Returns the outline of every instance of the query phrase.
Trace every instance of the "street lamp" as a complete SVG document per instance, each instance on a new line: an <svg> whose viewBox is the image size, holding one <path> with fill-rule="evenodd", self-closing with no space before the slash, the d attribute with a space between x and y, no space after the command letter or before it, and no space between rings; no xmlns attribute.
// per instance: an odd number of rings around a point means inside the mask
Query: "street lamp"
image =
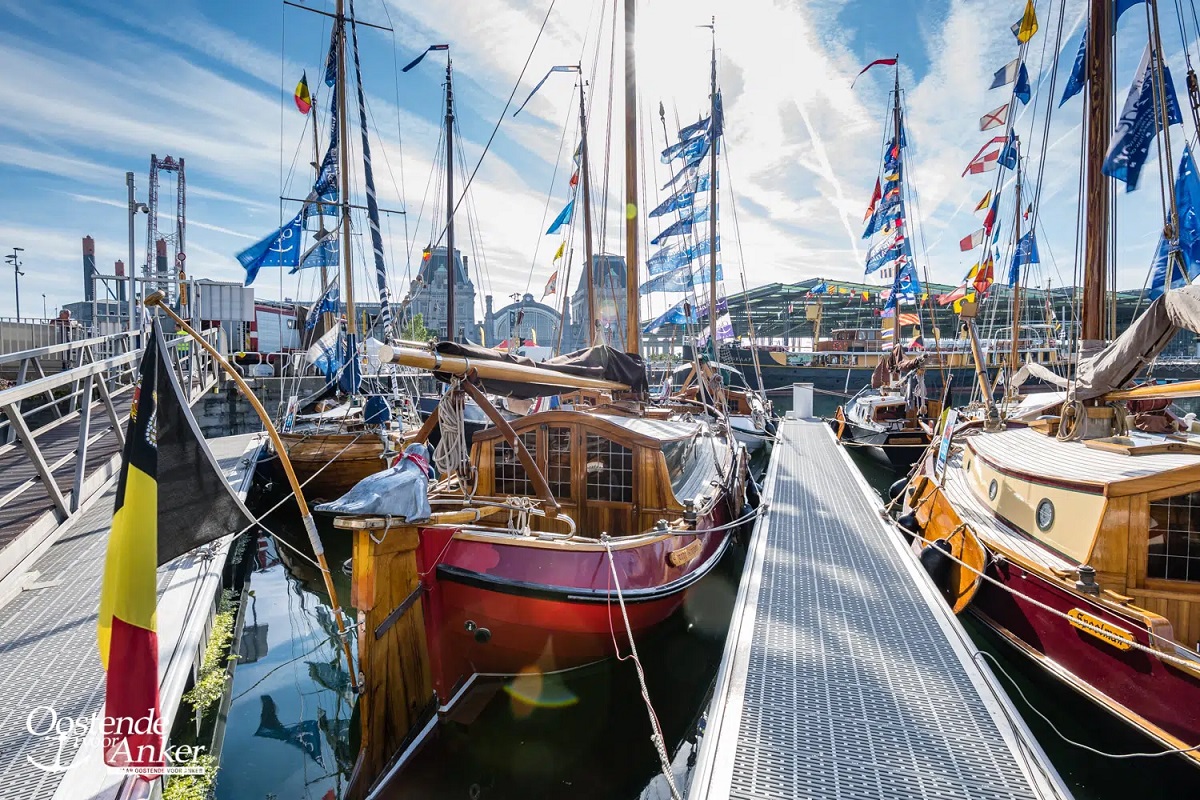
<svg viewBox="0 0 1200 800"><path fill-rule="evenodd" d="M21 264L18 253L23 252L24 248L18 247L13 247L13 253L5 258L8 263L12 264L14 271L15 297L16 303L16 318L19 323L21 318L19 299L19 278L25 274L20 269Z"/></svg>
<svg viewBox="0 0 1200 800"><path fill-rule="evenodd" d="M136 290L134 257L135 253L135 219L138 212L149 213L149 209L146 204L137 202L135 198L134 172L126 172L126 180L128 195L128 288L129 293L128 306L129 331L137 330L138 323L135 318L136 312Z"/></svg>
<svg viewBox="0 0 1200 800"><path fill-rule="evenodd" d="M48 319L46 308L46 294L42 292L43 306L43 319Z"/></svg>

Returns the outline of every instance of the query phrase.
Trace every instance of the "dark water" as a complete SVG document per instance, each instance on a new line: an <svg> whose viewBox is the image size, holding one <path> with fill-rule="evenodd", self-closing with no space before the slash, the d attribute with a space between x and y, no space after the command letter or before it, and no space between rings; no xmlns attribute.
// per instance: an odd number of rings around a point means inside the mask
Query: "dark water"
<svg viewBox="0 0 1200 800"><path fill-rule="evenodd" d="M265 536L260 539L239 665L236 670L217 795L220 800L334 800L344 789L353 759L349 744L351 698L324 589L316 569ZM547 680L534 692L501 688L471 724L446 723L392 789L396 798L610 798L626 800L670 798L650 737L650 728L632 660L612 661L585 672ZM1013 691L1013 702L1077 798L1084 800L1199 796L1200 771L1178 758L1113 760L1067 744L1054 731L1099 750L1122 753L1156 750L1156 746L1040 671L968 617L965 626L981 649L993 654L1026 697L1051 720L1047 724ZM666 737L676 781L686 787L698 732L720 660L744 555L741 545L694 591L685 608L652 638L637 644L650 696ZM324 525L320 528L341 598L349 598L349 579L335 568L351 554L347 535ZM896 476L881 462L858 450L850 454L876 491L884 492ZM303 536L294 512L271 516L267 524L304 551ZM818 415L833 411L818 404Z"/></svg>

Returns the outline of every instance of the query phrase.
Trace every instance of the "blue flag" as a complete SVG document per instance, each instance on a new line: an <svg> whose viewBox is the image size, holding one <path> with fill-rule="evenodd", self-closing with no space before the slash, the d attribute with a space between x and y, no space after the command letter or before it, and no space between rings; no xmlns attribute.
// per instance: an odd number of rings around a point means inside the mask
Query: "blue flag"
<svg viewBox="0 0 1200 800"><path fill-rule="evenodd" d="M670 197L649 213L650 218L661 216L669 212L691 207L695 197L695 193L691 191L681 190Z"/></svg>
<svg viewBox="0 0 1200 800"><path fill-rule="evenodd" d="M1135 190L1143 166L1156 133L1161 130L1161 107L1155 101L1159 85L1151 69L1151 50L1148 44L1109 146L1102 170L1104 174L1126 183L1128 192ZM1161 63L1162 81L1166 94L1167 119L1169 124L1182 124L1182 119L1169 70L1165 63Z"/></svg>
<svg viewBox="0 0 1200 800"><path fill-rule="evenodd" d="M1164 293L1167 287L1176 288L1188 283L1200 274L1200 179L1189 147L1185 145L1174 187L1179 223L1178 239L1174 241L1161 237L1153 264L1149 298L1154 299Z"/></svg>
<svg viewBox="0 0 1200 800"><path fill-rule="evenodd" d="M1009 287L1015 287L1020 276L1020 268L1025 265L1040 263L1034 231L1030 230L1021 237L1014 252L1009 273Z"/></svg>
<svg viewBox="0 0 1200 800"><path fill-rule="evenodd" d="M1027 69L1025 63L1022 62L1019 69L1018 75L1014 89L1014 95L1024 104L1028 104L1031 98L1031 87Z"/></svg>
<svg viewBox="0 0 1200 800"><path fill-rule="evenodd" d="M810 289L808 293L811 294L823 294L828 291L828 287L826 281L821 281Z"/></svg>
<svg viewBox="0 0 1200 800"><path fill-rule="evenodd" d="M661 231L650 243L656 245L666 238L671 236L690 233L696 223L707 221L710 209L706 206L695 210L690 214L684 216Z"/></svg>
<svg viewBox="0 0 1200 800"><path fill-rule="evenodd" d="M1019 162L1019 152L1018 139L1014 132L1010 130L1007 142L999 157L998 162L1000 165L1008 169L1017 169Z"/></svg>
<svg viewBox="0 0 1200 800"><path fill-rule="evenodd" d="M710 117L705 117L697 122L687 126L679 131L679 138L682 140L689 140L699 133L707 131L710 121Z"/></svg>
<svg viewBox="0 0 1200 800"><path fill-rule="evenodd" d="M660 159L661 163L666 164L676 158L683 158L689 161L707 150L707 142L704 136L698 136L689 140L681 141L661 152Z"/></svg>
<svg viewBox="0 0 1200 800"><path fill-rule="evenodd" d="M922 289L913 263L906 263L897 272L890 292L884 307L884 311L893 310L897 307L899 300L903 299L914 303L917 295Z"/></svg>
<svg viewBox="0 0 1200 800"><path fill-rule="evenodd" d="M305 320L305 330L312 330L323 313L337 313L340 294L338 278L336 276L309 310Z"/></svg>
<svg viewBox="0 0 1200 800"><path fill-rule="evenodd" d="M864 232L862 238L867 239L888 225L887 224L903 214L900 195L891 199L882 201L870 219Z"/></svg>
<svg viewBox="0 0 1200 800"><path fill-rule="evenodd" d="M297 267L300 262L300 245L303 217L303 210L288 223L263 239L235 255L246 272L245 285L250 286L255 279L259 270L264 267Z"/></svg>
<svg viewBox="0 0 1200 800"><path fill-rule="evenodd" d="M655 292L686 292L691 290L697 285L703 285L709 283L710 271L708 265L696 270L690 266L683 266L672 271L653 278L639 286L639 295L645 295ZM723 280L723 272L722 265L717 264L717 281Z"/></svg>
<svg viewBox="0 0 1200 800"><path fill-rule="evenodd" d="M690 309L685 310L686 301L681 300L657 318L643 327L643 333L655 333L664 326L670 325L697 324L696 315L689 313Z"/></svg>
<svg viewBox="0 0 1200 800"><path fill-rule="evenodd" d="M293 274L304 269L326 267L336 267L339 262L339 243L336 230L326 231L324 236L320 236L301 257L298 266L293 268L289 273Z"/></svg>
<svg viewBox="0 0 1200 800"><path fill-rule="evenodd" d="M568 224L572 221L574 197L571 199L560 213L555 219L545 233L549 235L556 233L564 224Z"/></svg>
<svg viewBox="0 0 1200 800"><path fill-rule="evenodd" d="M1087 59L1088 28L1085 26L1073 66L1062 97L1059 103L1060 107L1068 100L1080 92L1087 83L1086 67ZM1125 11L1143 0L1117 0L1114 4L1114 20L1118 20ZM1112 30L1115 36L1115 22Z"/></svg>
<svg viewBox="0 0 1200 800"><path fill-rule="evenodd" d="M647 260L647 266L650 276L656 276L665 273L687 264L695 259L710 254L710 243L707 238L689 247L674 245L667 246L660 249ZM716 240L716 245L718 252L720 248L720 236Z"/></svg>
<svg viewBox="0 0 1200 800"><path fill-rule="evenodd" d="M687 177L695 177L690 171L694 170L703 160L707 154L708 147L706 145L702 152L687 160L683 167L665 184L661 188L664 190L673 185L682 178ZM700 140L707 145L707 139Z"/></svg>

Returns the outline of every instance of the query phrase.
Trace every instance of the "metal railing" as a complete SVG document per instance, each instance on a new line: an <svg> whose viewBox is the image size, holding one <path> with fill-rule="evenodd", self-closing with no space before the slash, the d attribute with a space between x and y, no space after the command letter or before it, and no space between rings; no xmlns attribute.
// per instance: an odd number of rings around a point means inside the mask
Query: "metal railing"
<svg viewBox="0 0 1200 800"><path fill-rule="evenodd" d="M125 413L118 413L117 405L134 386L142 353L142 334L123 333L46 347L0 356L0 363L22 363L20 382L0 392L0 465L19 462L22 453L33 466L37 477L6 488L0 499L0 509L19 503L44 503L47 494L52 504L55 520L51 531L74 516L91 495L103 489L119 461L125 433ZM219 368L209 355L184 335L168 339L167 358L191 404L218 382ZM78 365L55 375L43 375L27 381L26 366L45 354L67 353L77 350ZM102 475L88 474L88 455L101 441L109 447L114 436L117 445L111 458L91 471ZM74 449L62 455L61 426L77 423ZM74 460L74 478L65 492L53 475ZM59 456L49 461L42 446L50 433L57 444ZM221 351L219 327L202 334ZM107 351L124 348L124 352L101 357ZM39 487L44 494L32 493Z"/></svg>

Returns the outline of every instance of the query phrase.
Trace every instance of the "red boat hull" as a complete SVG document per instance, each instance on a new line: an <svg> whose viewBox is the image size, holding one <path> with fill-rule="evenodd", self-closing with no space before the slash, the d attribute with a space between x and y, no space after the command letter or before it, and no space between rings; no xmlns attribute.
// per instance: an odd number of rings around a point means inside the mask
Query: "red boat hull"
<svg viewBox="0 0 1200 800"><path fill-rule="evenodd" d="M1121 650L1098 637L1070 625L1068 621L1032 603L1032 599L1065 614L1076 608L1133 634L1138 644L1152 646L1148 630L1134 619L1082 602L1067 590L1006 560L991 565L988 573L1010 587L1007 591L985 580L969 609L985 624L999 633L1061 680L1169 746L1190 747L1200 744L1200 678L1137 648ZM1200 755L1193 753L1188 755L1200 762Z"/></svg>
<svg viewBox="0 0 1200 800"><path fill-rule="evenodd" d="M455 536L449 529L422 529L418 560L422 581L428 588L423 605L436 692L445 702L472 674L491 675L545 674L582 667L628 650L628 639L607 554L603 547L548 543L514 537ZM613 559L633 635L637 638L664 622L684 604L687 590L714 567L727 548L732 531L702 535L686 534L655 537L629 547L614 539ZM698 522L699 529L718 527L729 517L723 512Z"/></svg>

